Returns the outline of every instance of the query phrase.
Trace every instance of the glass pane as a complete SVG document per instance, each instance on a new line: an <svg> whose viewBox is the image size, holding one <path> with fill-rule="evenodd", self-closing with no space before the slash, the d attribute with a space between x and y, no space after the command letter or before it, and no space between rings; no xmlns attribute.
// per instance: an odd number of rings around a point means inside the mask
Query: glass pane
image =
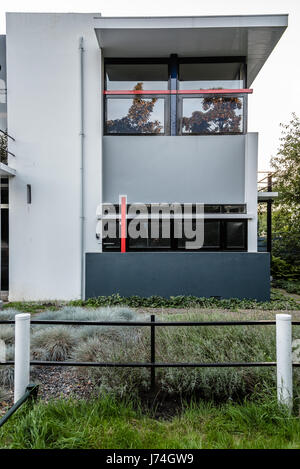
<svg viewBox="0 0 300 469"><path fill-rule="evenodd" d="M108 238L110 237L103 238L103 249L104 251L115 250L120 251L121 247L120 230L119 231L120 225L121 224L117 221L110 220L109 223L115 223L116 231L116 238ZM108 222L104 225L103 229L107 231L108 227Z"/></svg>
<svg viewBox="0 0 300 469"><path fill-rule="evenodd" d="M221 206L219 205L205 205L204 208L204 213L220 213L221 211Z"/></svg>
<svg viewBox="0 0 300 469"><path fill-rule="evenodd" d="M243 131L243 98L239 96L233 97L214 96L212 97L186 98L183 99L182 113L182 132L192 134L226 133L239 133Z"/></svg>
<svg viewBox="0 0 300 469"><path fill-rule="evenodd" d="M204 227L204 247L217 249L220 248L220 222L218 221L207 221L206 219Z"/></svg>
<svg viewBox="0 0 300 469"><path fill-rule="evenodd" d="M168 64L107 64L105 68L106 72L106 90L132 90L136 89L151 90L168 90Z"/></svg>
<svg viewBox="0 0 300 469"><path fill-rule="evenodd" d="M179 86L181 90L222 89L240 89L244 87L243 82L243 64L239 63L218 63L213 64L203 63L199 64L181 64L179 67L179 79L180 81Z"/></svg>
<svg viewBox="0 0 300 469"><path fill-rule="evenodd" d="M231 221L226 223L226 232L227 244L227 248L236 249L245 249L246 240L245 237L245 222L239 221Z"/></svg>
<svg viewBox="0 0 300 469"><path fill-rule="evenodd" d="M245 205L224 205L222 206L223 210L222 209L223 213L246 213L246 209Z"/></svg>
<svg viewBox="0 0 300 469"><path fill-rule="evenodd" d="M160 98L145 98L141 96L137 96L133 98L106 98L106 133L111 134L157 134L164 133L164 99Z"/></svg>
<svg viewBox="0 0 300 469"><path fill-rule="evenodd" d="M136 249L146 250L149 249L150 244L149 242L149 238L140 237L136 239L131 238L128 233L128 242L129 248ZM143 233L148 233L148 237L149 236L148 229L148 221L141 221L140 223L141 227L137 226L137 230L140 230L142 234Z"/></svg>

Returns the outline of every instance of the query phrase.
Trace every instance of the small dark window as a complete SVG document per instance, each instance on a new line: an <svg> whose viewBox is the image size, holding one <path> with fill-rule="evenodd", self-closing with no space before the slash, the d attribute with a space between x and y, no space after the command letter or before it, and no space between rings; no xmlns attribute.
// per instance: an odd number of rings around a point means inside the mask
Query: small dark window
<svg viewBox="0 0 300 469"><path fill-rule="evenodd" d="M246 247L246 228L245 230L246 225L245 222L241 221L227 221L226 224L226 245L227 249L245 249Z"/></svg>
<svg viewBox="0 0 300 469"><path fill-rule="evenodd" d="M29 184L27 184L27 204L31 204L32 200L31 185Z"/></svg>

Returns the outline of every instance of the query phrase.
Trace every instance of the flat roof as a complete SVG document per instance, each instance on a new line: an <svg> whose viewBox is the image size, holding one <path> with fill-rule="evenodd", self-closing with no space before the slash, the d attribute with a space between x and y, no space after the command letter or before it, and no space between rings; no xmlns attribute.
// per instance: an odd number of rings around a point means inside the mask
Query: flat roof
<svg viewBox="0 0 300 469"><path fill-rule="evenodd" d="M180 57L219 57L242 56L246 58L248 69L248 87L250 86L278 42L288 25L288 14L275 15L204 16L160 17L110 17L94 16L95 30L99 44L103 51L105 57L168 57L171 53L176 54Z"/></svg>

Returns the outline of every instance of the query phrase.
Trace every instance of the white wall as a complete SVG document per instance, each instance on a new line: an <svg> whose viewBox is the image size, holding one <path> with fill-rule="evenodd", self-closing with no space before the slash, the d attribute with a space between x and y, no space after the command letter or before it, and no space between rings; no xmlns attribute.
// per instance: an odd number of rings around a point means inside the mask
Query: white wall
<svg viewBox="0 0 300 469"><path fill-rule="evenodd" d="M94 30L93 14L38 14L8 13L7 18L8 127L10 133L17 141L10 143L10 150L16 154L16 159L10 158L9 164L17 170L17 176L10 181L10 300L22 300L71 299L80 297L80 135L80 71L79 38L84 36L85 100L85 182L86 191L85 206L85 251L100 251L95 236L95 212L101 197L101 82L101 55ZM26 184L32 185L32 205L26 203Z"/></svg>
<svg viewBox="0 0 300 469"><path fill-rule="evenodd" d="M257 176L258 154L258 133L246 133L245 146L245 202L247 205L247 212L253 216L248 222L248 252L257 252Z"/></svg>

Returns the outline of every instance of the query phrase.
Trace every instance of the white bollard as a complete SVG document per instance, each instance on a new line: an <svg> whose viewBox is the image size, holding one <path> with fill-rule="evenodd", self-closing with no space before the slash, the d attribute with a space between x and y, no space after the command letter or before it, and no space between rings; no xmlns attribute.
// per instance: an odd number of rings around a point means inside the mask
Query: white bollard
<svg viewBox="0 0 300 469"><path fill-rule="evenodd" d="M30 380L30 321L31 315L27 313L23 313L15 315L15 355L14 362L15 360L14 375L14 403L16 403L22 396L25 392Z"/></svg>
<svg viewBox="0 0 300 469"><path fill-rule="evenodd" d="M292 338L291 315L287 314L276 314L276 344L277 366L277 393L278 403L286 405L292 411L293 399L293 381L292 358Z"/></svg>

